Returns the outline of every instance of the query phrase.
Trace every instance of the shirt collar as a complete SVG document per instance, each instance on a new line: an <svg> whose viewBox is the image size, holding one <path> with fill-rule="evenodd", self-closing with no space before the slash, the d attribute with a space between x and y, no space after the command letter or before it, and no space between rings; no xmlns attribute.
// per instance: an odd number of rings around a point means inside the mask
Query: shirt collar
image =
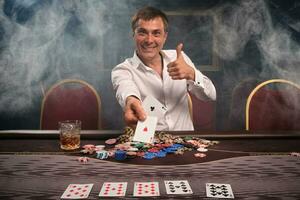
<svg viewBox="0 0 300 200"><path fill-rule="evenodd" d="M148 67L144 65L144 64L137 55L136 51L134 51L134 54L132 58L132 66L136 68L141 67L145 67L143 68L148 69ZM162 51L164 50L160 51L160 55L161 54L163 59L168 59L170 58L166 55L168 54L166 54Z"/></svg>

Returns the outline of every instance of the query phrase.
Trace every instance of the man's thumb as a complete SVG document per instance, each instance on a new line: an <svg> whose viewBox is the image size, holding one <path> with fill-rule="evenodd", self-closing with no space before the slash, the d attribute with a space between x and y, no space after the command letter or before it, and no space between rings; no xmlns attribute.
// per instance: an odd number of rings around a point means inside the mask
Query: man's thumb
<svg viewBox="0 0 300 200"><path fill-rule="evenodd" d="M181 57L182 54L181 53L183 46L183 44L181 43L179 43L176 48L177 56L177 60L180 56Z"/></svg>

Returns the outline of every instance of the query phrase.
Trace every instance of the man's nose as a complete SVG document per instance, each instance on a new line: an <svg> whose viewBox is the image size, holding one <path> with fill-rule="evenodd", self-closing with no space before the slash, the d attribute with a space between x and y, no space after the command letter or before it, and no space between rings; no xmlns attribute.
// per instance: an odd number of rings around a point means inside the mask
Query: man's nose
<svg viewBox="0 0 300 200"><path fill-rule="evenodd" d="M148 34L146 38L146 40L148 43L152 43L154 40L154 36L152 34Z"/></svg>

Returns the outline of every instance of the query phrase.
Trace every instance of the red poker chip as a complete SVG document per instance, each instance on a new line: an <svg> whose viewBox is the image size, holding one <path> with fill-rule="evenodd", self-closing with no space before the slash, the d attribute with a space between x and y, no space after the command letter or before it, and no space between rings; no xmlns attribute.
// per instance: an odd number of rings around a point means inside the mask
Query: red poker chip
<svg viewBox="0 0 300 200"><path fill-rule="evenodd" d="M117 139L113 138L111 139L109 139L105 141L105 144L112 145L116 143L117 141Z"/></svg>
<svg viewBox="0 0 300 200"><path fill-rule="evenodd" d="M151 152L154 153L160 151L158 149L152 148L147 150L149 151L147 152Z"/></svg>

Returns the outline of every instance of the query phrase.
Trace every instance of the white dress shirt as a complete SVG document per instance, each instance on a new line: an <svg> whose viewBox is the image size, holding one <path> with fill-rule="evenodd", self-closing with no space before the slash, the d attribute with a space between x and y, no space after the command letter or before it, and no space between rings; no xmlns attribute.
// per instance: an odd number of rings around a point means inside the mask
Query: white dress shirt
<svg viewBox="0 0 300 200"><path fill-rule="evenodd" d="M116 92L116 97L120 105L124 110L126 99L127 97L132 95L138 97L142 102L148 94L157 99L161 103L166 106L167 110L166 114L158 120L156 130L194 130L193 123L189 112L188 103L188 91L189 91L201 100L216 100L216 91L214 86L210 79L202 74L199 70L197 70L192 62L187 55L183 51L182 53L187 64L191 66L195 69L195 81L185 80L187 79L179 80L172 80L167 71L167 65L172 61L176 60L177 56L176 50L162 50L161 52L163 59L163 64L162 79L159 74L151 68L144 65L135 52L133 57L127 59L122 63L116 66L112 71L112 81L113 87Z"/></svg>

